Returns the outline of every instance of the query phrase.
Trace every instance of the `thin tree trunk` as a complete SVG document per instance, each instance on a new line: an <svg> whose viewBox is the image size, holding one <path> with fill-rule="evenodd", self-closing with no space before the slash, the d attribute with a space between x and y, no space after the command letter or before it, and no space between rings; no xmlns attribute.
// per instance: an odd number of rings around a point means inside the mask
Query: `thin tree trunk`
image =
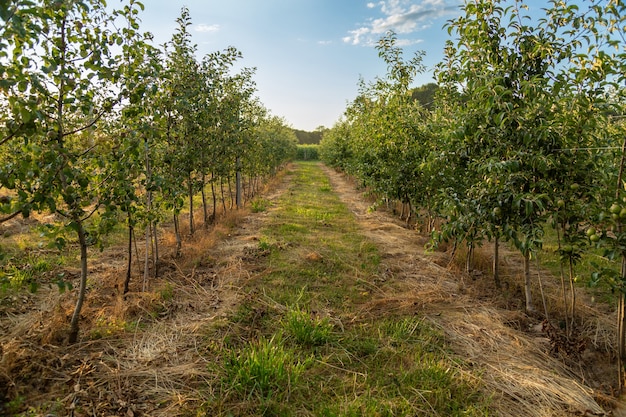
<svg viewBox="0 0 626 417"><path fill-rule="evenodd" d="M496 234L494 240L494 246L493 269L493 277L496 288L500 289L501 287L500 277L499 272L499 235Z"/></svg>
<svg viewBox="0 0 626 417"><path fill-rule="evenodd" d="M230 176L226 179L228 180L228 191L230 199L230 209L232 210L234 207L235 202L233 192L232 179Z"/></svg>
<svg viewBox="0 0 626 417"><path fill-rule="evenodd" d="M237 209L240 209L242 206L242 175L239 169L236 173L235 196L235 204Z"/></svg>
<svg viewBox="0 0 626 417"><path fill-rule="evenodd" d="M618 373L619 389L620 393L624 387L624 364L626 360L626 296L623 290L621 290L619 296L617 315L618 356ZM622 253L621 276L622 281L626 280L626 253Z"/></svg>
<svg viewBox="0 0 626 417"><path fill-rule="evenodd" d="M206 188L205 176L204 172L201 177L201 185L202 183L201 190L202 204L203 208L204 224L205 229L208 228L209 223L208 206L207 207L206 193L205 186Z"/></svg>
<svg viewBox="0 0 626 417"><path fill-rule="evenodd" d="M530 259L531 251L527 250L524 254L524 278L525 286L526 308L526 312L531 312L535 311L533 304L532 297L531 286L530 263Z"/></svg>
<svg viewBox="0 0 626 417"><path fill-rule="evenodd" d="M153 253L153 265L154 275L153 273L154 278L157 278L159 274L159 245L158 240L157 225L156 221L151 224L152 229Z"/></svg>
<svg viewBox="0 0 626 417"><path fill-rule="evenodd" d="M563 300L563 304L565 307L565 316L566 334L570 335L570 323L569 310L568 308L569 304L565 280L565 272L563 266L563 262L559 261L560 276L561 282L561 288ZM565 229L557 222L556 227L558 248L560 249L562 248L561 237L561 229Z"/></svg>
<svg viewBox="0 0 626 417"><path fill-rule="evenodd" d="M574 270L574 265L573 260L570 254L569 261L569 269L570 291L570 314L571 324L568 330L568 337L571 337L574 331L575 325L575 316L576 294Z"/></svg>
<svg viewBox="0 0 626 417"><path fill-rule="evenodd" d="M136 236L133 232L133 237L134 237L133 241L134 243L135 257L137 261L136 262L138 270L138 274L140 275L143 274L143 271L141 267L140 259L141 259L139 251L137 241Z"/></svg>
<svg viewBox="0 0 626 417"><path fill-rule="evenodd" d="M550 318L545 295L541 273L541 269L539 259L537 255L536 258L536 262L538 281L541 295L542 299L542 303L544 308L544 312L546 319L549 323L550 322Z"/></svg>
<svg viewBox="0 0 626 417"><path fill-rule="evenodd" d="M468 274L471 273L472 269L472 261L474 249L474 245L470 242L468 242L467 245L468 250L466 258L466 265L465 269Z"/></svg>
<svg viewBox="0 0 626 417"><path fill-rule="evenodd" d="M149 276L150 265L151 239L151 225L149 222L146 227L145 238L145 247L144 262L143 281L142 290L143 292L147 291L147 284Z"/></svg>
<svg viewBox="0 0 626 417"><path fill-rule="evenodd" d="M78 339L80 314L84 301L86 293L88 267L87 262L87 246L86 235L82 221L75 218L74 220L77 225L77 231L80 248L80 260L81 272L79 292L77 302L70 322L69 343L72 344L76 343Z"/></svg>
<svg viewBox="0 0 626 417"><path fill-rule="evenodd" d="M221 195L221 199L223 207L223 211L225 214L227 210L226 203L224 187L224 181L222 177L220 177L220 183Z"/></svg>
<svg viewBox="0 0 626 417"><path fill-rule="evenodd" d="M175 213L173 219L175 231L176 244L176 248L175 257L178 258L181 256L182 248L182 241L180 233L179 216Z"/></svg>
<svg viewBox="0 0 626 417"><path fill-rule="evenodd" d="M131 279L132 257L133 230L133 227L131 223L131 216L129 212L128 219L129 223L128 228L128 258L126 274L125 280L123 286L123 294L127 294L129 290L129 284Z"/></svg>
<svg viewBox="0 0 626 417"><path fill-rule="evenodd" d="M145 252L142 291L146 292L149 275L151 239L152 220L148 220L146 227L145 238ZM146 158L146 174L149 186L151 181L151 170L150 149L149 142L146 135L144 142ZM146 194L146 209L148 214L151 214L152 210L152 188L148 187Z"/></svg>
<svg viewBox="0 0 626 417"><path fill-rule="evenodd" d="M188 183L189 205L189 235L193 235L195 231L194 228L194 215L193 188L193 184L192 179L190 174L188 178Z"/></svg>
<svg viewBox="0 0 626 417"><path fill-rule="evenodd" d="M412 219L412 205L410 201L408 201L407 204L407 209L408 211L406 221L406 225L407 227L411 225L410 224Z"/></svg>
<svg viewBox="0 0 626 417"><path fill-rule="evenodd" d="M215 222L217 214L216 209L217 211L217 195L215 185L215 181L214 176L212 173L211 186L212 195L213 209L212 218L211 223Z"/></svg>
<svg viewBox="0 0 626 417"><path fill-rule="evenodd" d="M618 373L619 389L621 393L624 386L624 363L626 360L626 303L624 289L620 289L617 317L618 349ZM621 188L622 188L622 179L626 162L626 135L622 145L622 152L619 171L617 181L615 195L615 199L618 200ZM626 253L622 252L621 278L622 282L626 281ZM618 233L622 232L621 224L618 221Z"/></svg>

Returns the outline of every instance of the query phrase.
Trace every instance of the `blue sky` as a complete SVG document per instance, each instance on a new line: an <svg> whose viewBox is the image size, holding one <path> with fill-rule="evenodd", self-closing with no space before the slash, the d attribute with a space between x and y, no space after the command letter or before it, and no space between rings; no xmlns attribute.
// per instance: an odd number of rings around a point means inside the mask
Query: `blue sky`
<svg viewBox="0 0 626 417"><path fill-rule="evenodd" d="M460 14L460 0L255 0L144 0L145 10L141 16L143 29L154 34L156 43L161 44L169 40L176 27L175 21L184 5L189 9L193 24L191 32L200 56L232 45L243 53L242 66L258 68L254 77L260 100L274 115L282 117L294 128L311 131L320 126L331 127L341 116L348 102L356 97L359 77L369 81L386 73L385 66L374 47L378 39L388 30L395 30L405 50L407 60L418 50L426 51L424 62L429 70L415 81L417 85L433 81L432 72L433 66L440 61L447 33L442 27L447 20Z"/></svg>

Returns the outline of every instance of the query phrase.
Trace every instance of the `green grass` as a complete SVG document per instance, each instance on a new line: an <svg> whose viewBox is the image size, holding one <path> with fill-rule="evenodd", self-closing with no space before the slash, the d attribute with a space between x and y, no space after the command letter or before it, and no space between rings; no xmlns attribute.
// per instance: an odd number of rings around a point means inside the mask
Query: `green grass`
<svg viewBox="0 0 626 417"><path fill-rule="evenodd" d="M333 337L333 326L328 317L321 318L315 316L309 312L296 307L289 310L284 320L283 326L286 332L299 344L306 347L321 346L331 341Z"/></svg>
<svg viewBox="0 0 626 417"><path fill-rule="evenodd" d="M488 414L489 402L476 383L465 376L462 362L451 353L442 334L420 317L383 313L373 316L358 313L371 299L371 284L377 279L381 258L376 246L362 235L350 211L331 190L328 179L316 163L300 162L289 175L290 187L276 203L260 242L267 242L269 253L261 259L264 272L247 283L243 290L247 295L227 322L209 331L206 336L211 345L208 361L218 381L207 389L213 397L196 414L210 416L235 415L318 416L483 416Z"/></svg>

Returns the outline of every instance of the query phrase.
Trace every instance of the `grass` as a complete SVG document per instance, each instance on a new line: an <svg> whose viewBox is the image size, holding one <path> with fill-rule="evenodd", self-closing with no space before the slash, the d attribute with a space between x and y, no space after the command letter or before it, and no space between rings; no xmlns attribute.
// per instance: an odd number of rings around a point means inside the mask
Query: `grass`
<svg viewBox="0 0 626 417"><path fill-rule="evenodd" d="M296 307L289 310L284 320L283 325L286 332L293 337L296 342L301 345L307 347L321 346L331 341L333 334L333 326L328 317L320 318L313 315L309 312Z"/></svg>
<svg viewBox="0 0 626 417"><path fill-rule="evenodd" d="M328 179L316 163L299 162L291 174L290 187L275 205L258 246L267 252L261 261L263 273L248 281L242 290L247 294L231 317L207 334L214 357L206 357L217 381L210 389L214 398L204 404L197 415L364 416L481 416L487 414L489 403L473 380L469 380L462 371L464 365L448 350L444 336L420 317L388 314L360 316L358 312L371 300L371 288L377 277L381 258L376 246L359 233L359 228L351 213L332 191Z"/></svg>

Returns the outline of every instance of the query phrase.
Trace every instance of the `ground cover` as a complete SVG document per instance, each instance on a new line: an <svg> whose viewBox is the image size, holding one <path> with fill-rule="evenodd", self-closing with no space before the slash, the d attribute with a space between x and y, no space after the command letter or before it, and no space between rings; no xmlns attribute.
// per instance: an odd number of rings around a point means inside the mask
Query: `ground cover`
<svg viewBox="0 0 626 417"><path fill-rule="evenodd" d="M93 266L81 342L68 346L58 336L65 325L74 294L43 286L34 294L19 292L4 295L0 318L0 386L4 387L2 413L9 415L164 415L314 415L318 416L485 415L519 416L620 415L619 403L611 394L610 357L613 324L610 309L585 303L587 347L579 357L568 357L553 351L550 336L542 332L539 319L525 315L516 300L521 270L513 252L503 257L505 290L495 294L486 277L467 276L456 269L446 253L425 251L426 238L385 211L375 211L348 178L315 162L292 164L264 195L211 230L187 239L183 259L164 253L161 277L143 291L137 281L125 298L116 291L124 271L123 248L105 251ZM174 246L171 235L161 236L165 247ZM68 269L72 262L69 256L61 266Z"/></svg>

